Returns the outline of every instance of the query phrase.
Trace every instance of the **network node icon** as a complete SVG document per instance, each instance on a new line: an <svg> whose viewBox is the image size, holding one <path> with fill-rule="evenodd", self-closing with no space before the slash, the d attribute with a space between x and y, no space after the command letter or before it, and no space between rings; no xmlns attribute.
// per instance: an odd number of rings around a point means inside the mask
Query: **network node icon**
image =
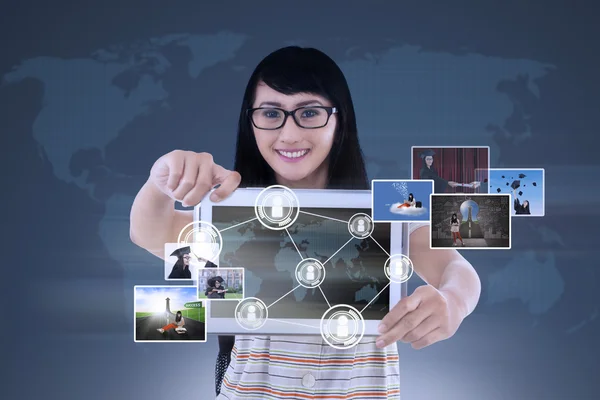
<svg viewBox="0 0 600 400"><path fill-rule="evenodd" d="M257 197L255 203L255 213L258 220L264 227L274 230L283 230L288 228L295 222L298 217L300 209L298 199L294 192L285 186L277 185L273 185L262 190Z"/></svg>
<svg viewBox="0 0 600 400"><path fill-rule="evenodd" d="M330 308L326 311L321 319L321 324L320 329L323 340L332 347L339 349L348 349L357 345L364 335L365 327L365 323L361 314L358 310L351 306L343 304L339 304Z"/></svg>
<svg viewBox="0 0 600 400"><path fill-rule="evenodd" d="M181 231L178 238L178 243L190 245L190 250L196 258L206 260L214 260L218 259L222 249L223 240L220 232L215 226L207 222L201 221L194 221L194 222L187 224Z"/></svg>
<svg viewBox="0 0 600 400"><path fill-rule="evenodd" d="M351 217L348 223L348 228L351 235L356 238L360 239L364 239L370 236L374 229L374 224L372 219L369 215L362 213L357 213Z"/></svg>
<svg viewBox="0 0 600 400"><path fill-rule="evenodd" d="M300 285L306 288L314 288L319 286L324 280L326 274L325 269L323 265L319 260L311 258L307 258L298 263L296 268L295 275L297 280Z"/></svg>
<svg viewBox="0 0 600 400"><path fill-rule="evenodd" d="M412 262L408 256L401 254L396 254L389 257L384 266L386 276L391 282L396 283L403 283L407 281L411 278L414 271L414 267Z"/></svg>
<svg viewBox="0 0 600 400"><path fill-rule="evenodd" d="M253 297L242 299L236 306L235 311L235 318L238 325L247 330L255 330L261 328L266 323L268 316L268 309L265 303L260 299Z"/></svg>

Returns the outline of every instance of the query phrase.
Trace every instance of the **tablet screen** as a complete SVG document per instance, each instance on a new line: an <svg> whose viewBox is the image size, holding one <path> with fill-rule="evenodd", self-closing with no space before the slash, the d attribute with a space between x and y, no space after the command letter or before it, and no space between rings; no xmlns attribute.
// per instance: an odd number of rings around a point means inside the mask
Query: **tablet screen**
<svg viewBox="0 0 600 400"><path fill-rule="evenodd" d="M303 207L296 221L288 231L266 229L255 217L254 207L212 205L212 224L221 232L223 244L218 267L243 267L245 271L244 297L255 297L263 301L269 309L269 318L282 319L320 319L330 306L344 304L352 306L362 313L364 319L381 320L389 311L389 281L383 267L390 254L390 223L376 223L371 237L364 239L353 238L349 231L347 222L354 214L363 213L370 215L371 209L344 209ZM295 273L301 259L300 252L303 258L314 258L324 264L325 276L319 288L308 288L298 285ZM212 301L211 306L211 318L234 318L236 302L222 302Z"/></svg>

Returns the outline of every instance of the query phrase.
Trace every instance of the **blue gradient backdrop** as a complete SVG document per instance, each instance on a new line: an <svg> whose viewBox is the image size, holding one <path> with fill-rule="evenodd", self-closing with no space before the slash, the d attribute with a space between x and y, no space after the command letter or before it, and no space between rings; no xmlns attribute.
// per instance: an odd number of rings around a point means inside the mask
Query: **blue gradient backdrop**
<svg viewBox="0 0 600 400"><path fill-rule="evenodd" d="M318 47L332 56L344 70L352 90L370 178L409 178L410 146L490 145L492 168L546 168L546 217L514 219L512 250L465 252L481 276L483 289L480 305L451 339L419 351L400 345L403 399L511 400L526 399L598 399L600 390L598 233L600 220L596 179L600 174L599 52L594 49L600 30L591 1L416 2L346 1L299 2L103 1L24 1L3 3L0 13L0 128L2 144L2 242L4 258L1 284L4 309L2 336L2 397L25 399L143 399L168 398L209 399L213 391L213 367L218 344L213 336L204 344L137 344L132 341L133 285L164 285L162 262L130 243L128 217L133 198L148 176L152 163L161 155L176 148L210 152L225 168L233 165L235 133L243 91L253 67L270 51L290 43ZM410 290L421 282L414 278Z"/></svg>

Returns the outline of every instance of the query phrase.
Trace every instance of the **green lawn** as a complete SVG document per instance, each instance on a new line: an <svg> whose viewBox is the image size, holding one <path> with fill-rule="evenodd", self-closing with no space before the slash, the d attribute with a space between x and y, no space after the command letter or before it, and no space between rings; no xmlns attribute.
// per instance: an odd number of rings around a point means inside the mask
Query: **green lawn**
<svg viewBox="0 0 600 400"><path fill-rule="evenodd" d="M243 294L239 293L226 293L225 296L225 300L230 299L243 299ZM202 292L200 293L199 294L198 299L207 299L207 296ZM212 300L219 300L217 299L209 299Z"/></svg>
<svg viewBox="0 0 600 400"><path fill-rule="evenodd" d="M205 322L205 308L195 308L191 309L181 309L183 318L187 318L201 322ZM140 318L154 315L157 313L141 312L136 312L136 318Z"/></svg>

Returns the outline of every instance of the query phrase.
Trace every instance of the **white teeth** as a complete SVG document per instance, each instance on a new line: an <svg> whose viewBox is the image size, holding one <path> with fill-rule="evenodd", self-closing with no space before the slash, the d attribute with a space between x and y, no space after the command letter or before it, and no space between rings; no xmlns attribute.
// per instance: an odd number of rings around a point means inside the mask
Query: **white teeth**
<svg viewBox="0 0 600 400"><path fill-rule="evenodd" d="M308 151L309 150L305 150L301 151L295 152L290 152L278 151L280 154L288 158L296 158L304 156Z"/></svg>

